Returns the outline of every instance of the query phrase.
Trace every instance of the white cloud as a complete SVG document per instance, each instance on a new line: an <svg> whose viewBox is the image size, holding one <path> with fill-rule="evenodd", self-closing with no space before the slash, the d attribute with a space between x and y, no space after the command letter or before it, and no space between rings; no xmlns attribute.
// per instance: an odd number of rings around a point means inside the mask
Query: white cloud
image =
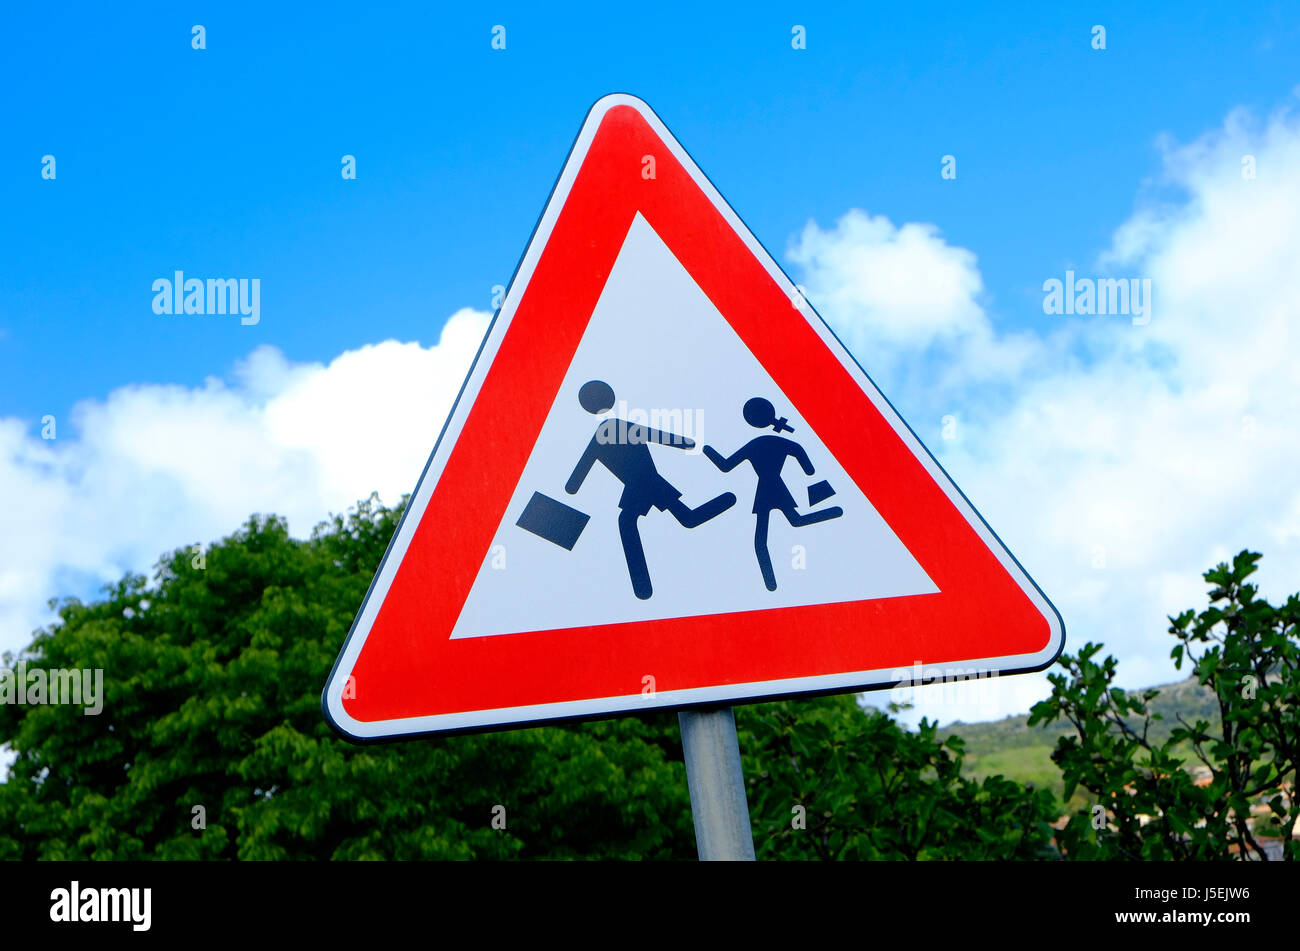
<svg viewBox="0 0 1300 951"><path fill-rule="evenodd" d="M74 407L70 426L60 423L55 441L37 439L16 419L0 419L0 479L11 496L27 503L9 513L0 543L0 649L16 650L26 645L34 628L52 618L44 606L47 598L66 593L69 581L115 582L125 570L147 571L163 551L227 535L254 511L286 515L295 534L303 535L330 512L342 511L376 489L389 504L413 488L488 324L488 314L464 308L450 318L436 347L389 341L346 352L326 365L289 363L277 349L260 347L235 369L230 383L213 378L198 387L131 385Z"/></svg>
<svg viewBox="0 0 1300 951"><path fill-rule="evenodd" d="M996 334L982 303L986 291L973 252L947 244L934 225L913 223L895 226L887 218L852 209L827 231L811 220L788 248L787 257L799 268L807 297L832 323L844 341L877 381L933 393L980 381L1012 380L1040 355L1042 343L1031 334ZM933 357L925 364L925 376L917 376L921 356ZM934 379L934 367L941 367L939 380Z"/></svg>
<svg viewBox="0 0 1300 951"><path fill-rule="evenodd" d="M811 248L809 297L851 341L879 335L894 346L885 366L910 362L909 374L891 373L896 390L885 389L902 411L948 404L961 421L956 441L939 440L937 421L911 420L950 472L1060 608L1066 620L1070 650L1094 639L1120 658L1121 681L1131 686L1174 680L1166 616L1205 603L1201 572L1245 547L1264 552L1259 579L1267 596L1282 598L1300 587L1300 347L1300 191L1300 122L1288 111L1261 122L1235 111L1220 128L1182 147L1162 140L1165 179L1159 186L1183 192L1182 201L1144 199L1097 262L1099 276L1116 266L1153 282L1154 318L1145 328L1121 319L1050 317L1028 363L1018 359L1025 342L993 331L988 316L961 294L978 286L960 267L966 253L931 241L912 245L909 264L889 257L897 273L921 274L932 265L942 292L916 281L917 295L900 313L921 313L909 334L893 326L877 331L879 296L864 292L864 274L839 269L879 267L881 241L904 247L892 225L861 226L864 216L854 212L832 232L806 231L801 247ZM1011 347L997 391L971 376L945 375L926 354L957 337L959 362ZM979 709L992 716L1026 708L1025 684L1048 690L1037 675ZM974 719L975 709L922 703L916 713ZM1243 180L1241 157L1255 155L1258 178ZM980 346L965 349L963 328ZM927 311L951 303L947 316ZM859 356L874 373L871 351Z"/></svg>
<svg viewBox="0 0 1300 951"><path fill-rule="evenodd" d="M853 319L846 322L860 342L889 346L906 346L969 335L986 329L989 323L978 301L985 288L973 252L946 244L935 225L911 223L896 228L885 216L871 216L855 208L843 216L832 231L824 231L810 221L797 241L792 243L787 256L802 269L805 284L830 312Z"/></svg>

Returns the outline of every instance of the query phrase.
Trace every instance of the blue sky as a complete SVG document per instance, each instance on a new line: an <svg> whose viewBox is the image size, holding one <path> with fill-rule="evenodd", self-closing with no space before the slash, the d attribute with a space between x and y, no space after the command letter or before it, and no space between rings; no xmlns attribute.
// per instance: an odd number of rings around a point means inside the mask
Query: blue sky
<svg viewBox="0 0 1300 951"><path fill-rule="evenodd" d="M1300 330L1293 271L1300 256L1300 16L1287 4L1144 4L746 5L737 13L685 6L596 5L558 14L529 5L500 5L480 13L410 5L167 4L15 6L0 36L0 488L22 500L0 534L0 650L22 646L55 594L89 594L127 570L146 571L163 550L220 537L253 511L282 512L298 534L376 488L389 500L411 489L486 325L494 285L507 283L589 106L609 91L646 99L818 308L1065 615L1072 644L1105 639L1135 685L1173 679L1163 618L1202 600L1199 572L1243 547L1261 549L1280 595L1300 572ZM1157 306L1150 326L1044 315L1043 283L1066 272L1152 279ZM155 316L152 283L181 269L190 277L260 279L261 321ZM1024 677L982 712L1023 710L1044 681ZM41 440L43 415L58 419L58 439ZM343 155L356 156L357 180L340 177ZM1240 174L1244 154L1258 157L1258 179ZM206 27L206 50L191 49L192 25ZM956 156L956 180L940 177L942 156ZM791 49L793 26L806 28L807 49ZM41 178L44 155L56 157L57 178ZM506 27L506 50L491 49L496 24ZM1092 48L1093 26L1105 26L1106 49Z"/></svg>
<svg viewBox="0 0 1300 951"><path fill-rule="evenodd" d="M1155 134L1189 137L1236 105L1269 106L1295 84L1300 22L1280 5L1226 5L1191 16L1180 6L999 4L874 8L757 4L736 15L686 5L654 16L635 5L550 14L524 4L470 15L419 4L274 9L265 4L143 6L128 15L97 5L15 8L10 14L0 75L8 146L0 152L0 185L7 224L0 232L0 408L29 422L130 382L196 384L268 342L294 360L320 360L379 337L434 342L444 317L462 306L489 307L491 286L508 280L587 106L606 91L629 90L651 103L777 258L810 216L826 224L849 208L937 224L948 241L976 251L993 312L1010 326L1040 323L1041 281L1107 244L1110 228L1132 210L1135 182L1156 172ZM257 327L168 322L150 312L150 282L179 268L194 276L260 276L263 318ZM1092 50L1089 30L1099 22L1107 27L1107 50ZM339 177L341 155L357 156L357 180ZM207 28L207 50L189 48L193 23ZM39 177L43 154L57 157L57 181ZM490 49L491 27L507 26L507 50ZM791 26L807 27L808 49L791 50ZM958 158L955 182L938 175L944 154Z"/></svg>

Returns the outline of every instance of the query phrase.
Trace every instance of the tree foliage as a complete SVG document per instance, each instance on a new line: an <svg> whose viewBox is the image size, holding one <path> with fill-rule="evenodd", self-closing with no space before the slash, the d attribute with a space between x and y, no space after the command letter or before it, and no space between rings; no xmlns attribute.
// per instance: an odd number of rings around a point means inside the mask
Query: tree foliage
<svg viewBox="0 0 1300 951"><path fill-rule="evenodd" d="M998 775L977 782L962 776L964 742L956 735L940 741L935 723L923 719L915 732L904 730L884 712L862 713L852 697L840 696L812 705L805 701L746 708L740 736L759 857L880 860L975 859L1027 859L1049 857L1053 797L1048 790L1035 791Z"/></svg>
<svg viewBox="0 0 1300 951"><path fill-rule="evenodd" d="M1211 606L1198 613L1190 610L1170 619L1170 633L1178 640L1171 654L1179 668L1189 662L1198 681L1211 689L1218 705L1218 721L1182 719L1171 731L1154 731L1150 704L1159 694L1153 689L1131 694L1112 685L1118 668L1113 656L1096 662L1101 645L1090 643L1060 661L1067 673L1051 675L1052 697L1034 706L1029 725L1065 720L1075 728L1073 734L1062 737L1052 758L1063 770L1067 798L1077 786L1090 792L1093 802L1071 817L1060 838L1067 855L1079 859L1266 859L1261 829L1279 841L1286 860L1300 855L1293 833L1299 812L1294 789L1300 753L1300 596L1293 595L1279 608L1257 597L1257 587L1247 582L1261 556L1244 550L1230 564L1222 563L1205 573ZM1200 765L1206 778L1198 783L1186 767Z"/></svg>
<svg viewBox="0 0 1300 951"><path fill-rule="evenodd" d="M295 540L278 517L252 517L237 533L206 549L180 549L162 559L152 581L129 575L93 604L63 600L57 624L38 632L23 658L29 667L104 669L104 712L88 717L79 706L0 706L0 738L18 755L0 792L0 859L325 859L690 858L694 839L676 716L672 713L363 747L337 738L320 715L321 688L401 513L373 499L319 527L308 540ZM939 741L932 723L910 733L885 714L863 712L850 696L737 708L758 848L763 857L820 858L1027 857L1047 841L1040 796L1005 780L963 781L960 740ZM806 808L806 829L794 829L794 806Z"/></svg>

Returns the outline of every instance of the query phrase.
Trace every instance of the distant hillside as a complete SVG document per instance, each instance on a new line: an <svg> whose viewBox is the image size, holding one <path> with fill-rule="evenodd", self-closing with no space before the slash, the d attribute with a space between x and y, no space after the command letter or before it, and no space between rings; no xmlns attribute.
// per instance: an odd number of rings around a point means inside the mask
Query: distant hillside
<svg viewBox="0 0 1300 951"><path fill-rule="evenodd" d="M1073 727L1058 722L1050 727L1028 727L1026 714L990 722L967 724L957 720L941 728L940 735L960 735L966 742L965 772L976 779L997 773L1040 788L1050 788L1059 800L1064 792L1060 772L1050 758L1060 736L1073 732ZM1194 678L1157 687L1160 693L1151 703L1151 710L1162 717L1152 722L1150 736L1155 740L1165 740L1179 723L1179 715L1190 724L1202 719L1209 721L1213 730L1217 730L1219 723L1217 701L1209 689L1198 684Z"/></svg>

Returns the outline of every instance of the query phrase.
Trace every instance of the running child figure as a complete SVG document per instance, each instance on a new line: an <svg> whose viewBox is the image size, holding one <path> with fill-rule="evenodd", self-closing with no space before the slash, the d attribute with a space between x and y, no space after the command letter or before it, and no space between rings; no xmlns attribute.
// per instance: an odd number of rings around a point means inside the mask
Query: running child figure
<svg viewBox="0 0 1300 951"><path fill-rule="evenodd" d="M684 528L695 528L724 512L737 501L734 494L727 491L693 509L681 502L681 493L658 472L648 447L651 443L686 450L694 448L693 440L614 417L600 423L565 486L567 494L577 494L596 462L600 462L625 486L619 501L618 527L634 595L644 601L652 596L653 588L637 523L654 508L669 512ZM579 389L579 403L589 414L602 415L615 406L615 392L605 381L591 380Z"/></svg>
<svg viewBox="0 0 1300 951"><path fill-rule="evenodd" d="M792 527L801 527L840 517L844 511L838 506L805 514L796 512L796 503L780 473L787 457L794 457L806 475L812 476L815 470L805 450L797 443L778 434L794 431L784 417L777 419L772 402L755 396L744 404L742 415L750 425L761 429L770 427L775 433L755 437L729 457L723 457L714 447L706 445L702 451L722 472L729 472L744 461L750 462L758 478L756 495L752 511L757 520L754 541L755 552L766 587L771 592L778 588L768 548L768 532L770 515L773 510L780 511Z"/></svg>

